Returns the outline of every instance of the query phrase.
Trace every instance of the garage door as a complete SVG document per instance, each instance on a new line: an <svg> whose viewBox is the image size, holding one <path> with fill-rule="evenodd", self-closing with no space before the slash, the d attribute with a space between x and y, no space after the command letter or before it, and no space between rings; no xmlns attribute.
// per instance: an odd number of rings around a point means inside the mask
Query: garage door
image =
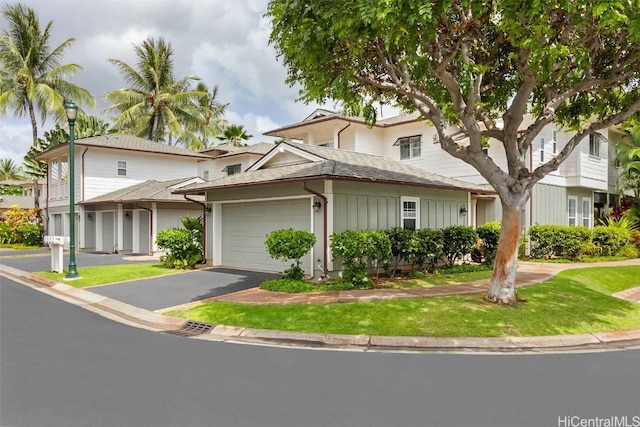
<svg viewBox="0 0 640 427"><path fill-rule="evenodd" d="M308 199L295 199L264 202L223 204L222 209L222 262L224 266L279 272L288 268L291 263L285 263L272 259L266 250L264 242L267 234L275 230L287 228L310 230L310 203ZM310 256L306 256L302 261L302 267L307 273L311 271Z"/></svg>

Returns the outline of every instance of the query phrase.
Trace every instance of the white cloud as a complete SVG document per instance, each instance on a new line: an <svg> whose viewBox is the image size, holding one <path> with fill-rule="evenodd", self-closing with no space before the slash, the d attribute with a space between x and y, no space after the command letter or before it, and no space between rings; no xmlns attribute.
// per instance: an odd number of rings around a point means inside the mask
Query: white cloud
<svg viewBox="0 0 640 427"><path fill-rule="evenodd" d="M2 142L0 145L0 158L4 159L7 158L12 159L17 166L22 165L24 157L30 148L32 143L32 130L30 125L25 123L24 120L0 119L0 135Z"/></svg>

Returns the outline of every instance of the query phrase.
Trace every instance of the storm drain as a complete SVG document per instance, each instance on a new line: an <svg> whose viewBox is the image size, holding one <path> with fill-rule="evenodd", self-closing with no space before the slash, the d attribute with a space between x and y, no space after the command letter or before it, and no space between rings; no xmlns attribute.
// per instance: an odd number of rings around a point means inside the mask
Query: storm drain
<svg viewBox="0 0 640 427"><path fill-rule="evenodd" d="M213 329L214 325L209 324L201 322L187 321L180 329L168 331L164 331L165 333L173 335L189 337L204 334L209 332Z"/></svg>

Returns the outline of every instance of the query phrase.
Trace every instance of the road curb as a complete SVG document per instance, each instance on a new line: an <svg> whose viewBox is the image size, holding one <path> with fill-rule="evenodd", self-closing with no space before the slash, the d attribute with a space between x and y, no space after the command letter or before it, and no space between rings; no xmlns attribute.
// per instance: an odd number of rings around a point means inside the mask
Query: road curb
<svg viewBox="0 0 640 427"><path fill-rule="evenodd" d="M302 347L318 347L336 349L357 349L365 351L406 351L495 352L564 352L603 349L623 349L640 345L640 329L601 332L588 334L549 336L489 338L475 337L401 337L310 333L256 329L221 325L207 325L209 330L204 333L190 336L198 339ZM178 331L185 327L188 321L137 307L106 297L0 264L0 274L33 288L49 290L52 295L110 318L151 330L170 333Z"/></svg>

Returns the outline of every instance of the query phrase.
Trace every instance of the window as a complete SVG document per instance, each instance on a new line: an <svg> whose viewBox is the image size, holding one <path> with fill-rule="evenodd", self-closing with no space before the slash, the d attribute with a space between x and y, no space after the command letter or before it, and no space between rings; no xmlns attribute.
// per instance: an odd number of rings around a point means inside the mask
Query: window
<svg viewBox="0 0 640 427"><path fill-rule="evenodd" d="M421 135L399 138L394 145L399 145L400 149L400 159L404 160L422 157L421 156Z"/></svg>
<svg viewBox="0 0 640 427"><path fill-rule="evenodd" d="M545 141L544 137L541 137L540 140L540 162L544 162L544 149Z"/></svg>
<svg viewBox="0 0 640 427"><path fill-rule="evenodd" d="M419 199L406 197L408 198L401 197L401 210L402 227L409 230L416 230L419 226Z"/></svg>
<svg viewBox="0 0 640 427"><path fill-rule="evenodd" d="M552 135L553 139L552 144L552 153L555 155L557 152L557 131L554 130Z"/></svg>
<svg viewBox="0 0 640 427"><path fill-rule="evenodd" d="M589 155L596 157L600 157L599 153L600 149L601 135L596 133L592 134L590 134L589 139Z"/></svg>
<svg viewBox="0 0 640 427"><path fill-rule="evenodd" d="M207 181L209 180L209 172L208 170L203 172L203 179Z"/></svg>
<svg viewBox="0 0 640 427"><path fill-rule="evenodd" d="M571 226L575 226L577 223L577 197L571 196L568 199L568 225Z"/></svg>
<svg viewBox="0 0 640 427"><path fill-rule="evenodd" d="M127 174L127 166L126 161L118 161L117 164L117 175L120 176L126 176Z"/></svg>
<svg viewBox="0 0 640 427"><path fill-rule="evenodd" d="M592 209L591 204L591 200L588 198L583 198L582 201L582 225L586 227L590 227L591 225L591 213Z"/></svg>
<svg viewBox="0 0 640 427"><path fill-rule="evenodd" d="M241 164L233 164L235 165L230 165L224 168L223 171L223 172L227 172L228 177L229 176L241 173Z"/></svg>

